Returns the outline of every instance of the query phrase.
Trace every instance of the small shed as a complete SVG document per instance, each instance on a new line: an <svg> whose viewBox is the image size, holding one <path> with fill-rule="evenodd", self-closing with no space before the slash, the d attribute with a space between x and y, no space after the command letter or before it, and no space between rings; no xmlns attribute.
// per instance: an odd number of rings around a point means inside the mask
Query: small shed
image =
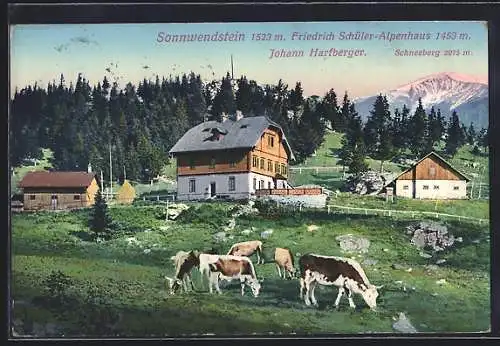
<svg viewBox="0 0 500 346"><path fill-rule="evenodd" d="M59 172L35 171L26 174L19 184L23 192L23 202L24 210L53 210L70 209L88 207L94 204L96 191L99 189L95 174L86 172L69 172L71 171Z"/></svg>
<svg viewBox="0 0 500 346"><path fill-rule="evenodd" d="M117 199L118 203L123 204L131 204L134 200L136 196L136 193L134 188L130 183L128 180L125 180L123 184L119 190L117 194Z"/></svg>
<svg viewBox="0 0 500 346"><path fill-rule="evenodd" d="M460 172L444 159L435 152L431 152L422 158L413 165L401 173L391 182L386 186L395 188L395 195L401 197L420 199L463 199L467 197L466 188L470 179Z"/></svg>

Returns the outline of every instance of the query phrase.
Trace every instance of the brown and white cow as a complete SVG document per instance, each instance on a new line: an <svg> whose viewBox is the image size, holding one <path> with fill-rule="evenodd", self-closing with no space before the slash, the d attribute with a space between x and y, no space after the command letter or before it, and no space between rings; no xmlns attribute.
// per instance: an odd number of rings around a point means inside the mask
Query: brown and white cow
<svg viewBox="0 0 500 346"><path fill-rule="evenodd" d="M172 278L165 276L165 279L169 281L170 294L174 294L178 289L181 285L186 293L188 289L187 284L188 281L191 285L191 289L195 290L192 280L191 275L191 271L195 266L199 266L199 254L195 251L192 250L188 252L183 251L179 251L176 255L171 257L171 259L174 263L176 269L174 278Z"/></svg>
<svg viewBox="0 0 500 346"><path fill-rule="evenodd" d="M249 241L237 243L232 246L227 254L228 255L240 256L244 256L249 257L255 252L257 256L257 264L263 264L265 260L261 257L262 255L262 242L258 240L252 240L254 241Z"/></svg>
<svg viewBox="0 0 500 346"><path fill-rule="evenodd" d="M275 251L274 259L277 269L280 278L286 278L286 274L288 273L290 280L295 276L296 272L294 265L294 260L292 252L286 248L276 248ZM283 269L283 276L281 273L281 269Z"/></svg>
<svg viewBox="0 0 500 346"><path fill-rule="evenodd" d="M200 272L208 276L209 282L209 292L213 294L213 286L220 295L219 279L223 279L229 281L236 279L240 279L241 289L241 294L244 295L244 291L245 285L248 285L251 289L254 296L258 297L261 287L260 281L257 279L254 267L252 261L247 257L228 255L199 254L199 262Z"/></svg>
<svg viewBox="0 0 500 346"><path fill-rule="evenodd" d="M300 280L300 299L304 298L306 305L313 305L317 306L317 301L314 295L314 291L317 284L326 285L333 285L339 288L338 296L335 301L335 306L337 309L343 293L347 293L350 307L355 308L354 302L352 298L353 293L360 294L371 309L375 309L378 295L378 291L382 286L375 286L370 283L363 270L357 261L350 259L332 256L325 256L314 254L306 254L299 258L299 263L301 275ZM303 294L304 289L307 291Z"/></svg>

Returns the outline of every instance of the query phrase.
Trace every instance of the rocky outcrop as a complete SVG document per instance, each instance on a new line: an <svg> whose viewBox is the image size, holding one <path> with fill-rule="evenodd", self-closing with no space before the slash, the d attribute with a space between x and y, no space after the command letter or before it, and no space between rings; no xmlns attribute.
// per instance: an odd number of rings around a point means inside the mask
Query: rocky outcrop
<svg viewBox="0 0 500 346"><path fill-rule="evenodd" d="M348 191L358 194L362 195L369 194L376 194L380 192L385 185L392 181L395 175L391 173L381 173L373 171L369 171L360 174L351 176L347 178L346 185Z"/></svg>
<svg viewBox="0 0 500 346"><path fill-rule="evenodd" d="M430 250L434 252L438 252L450 247L458 240L451 234L450 235L446 226L435 222L420 222L418 223L407 227L407 234L412 235L411 243L415 246L423 250Z"/></svg>

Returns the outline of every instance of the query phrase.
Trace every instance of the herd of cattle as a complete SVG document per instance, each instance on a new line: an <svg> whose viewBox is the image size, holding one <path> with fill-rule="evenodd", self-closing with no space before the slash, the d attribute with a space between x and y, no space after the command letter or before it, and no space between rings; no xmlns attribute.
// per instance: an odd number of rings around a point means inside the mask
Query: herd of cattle
<svg viewBox="0 0 500 346"><path fill-rule="evenodd" d="M371 309L375 309L378 291L383 286L376 286L370 283L359 263L352 259L314 254L304 254L299 259L299 272L296 270L292 253L289 249L281 248L276 248L274 257L274 261L280 278L299 278L300 284L299 298L304 300L306 305L318 305L314 292L317 285L337 286L339 290L334 304L337 309L343 293L347 295L350 307L356 308L351 294L359 294ZM175 278L165 277L169 284L170 294L175 294L181 287L188 292L188 284L194 290L191 274L191 270L195 267L199 268L202 278L208 278L209 292L213 294L213 287L220 295L221 291L219 285L220 280L230 281L239 279L241 286L241 294L244 295L245 286L249 286L254 296L258 297L263 279L258 279L254 266L249 257L255 253L257 257L257 264L263 264L262 241L255 240L234 244L226 255L220 255L212 253L200 253L194 249L188 252L180 251L171 258L175 267Z"/></svg>

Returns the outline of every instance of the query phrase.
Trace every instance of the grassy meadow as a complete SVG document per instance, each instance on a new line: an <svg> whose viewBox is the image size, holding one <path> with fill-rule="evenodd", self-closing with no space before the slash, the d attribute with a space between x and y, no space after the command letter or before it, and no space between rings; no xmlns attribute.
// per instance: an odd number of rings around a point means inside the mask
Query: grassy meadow
<svg viewBox="0 0 500 346"><path fill-rule="evenodd" d="M430 258L421 257L420 250L412 246L406 227L422 220L368 215L353 215L306 210L278 215L256 215L239 217L233 230L227 232L226 242L215 242L214 237L230 219L231 203L195 203L175 221L165 221L165 206L149 202L138 202L130 206L110 206L110 212L116 231L112 239L104 242L89 241L87 222L90 210L12 214L12 270L11 293L15 303L11 320L18 334L75 337L95 336L154 337L212 334L220 335L342 333L392 333L395 318L403 311L418 332L475 332L487 330L490 325L490 229L487 223L433 220L446 224L450 233L464 240ZM164 276L174 276L174 268L169 258L180 250L198 249L202 251L211 248L225 254L234 242L261 238L261 232L272 229L272 234L263 240L266 264L256 266L257 276L264 279L260 297L254 298L249 292L242 298L239 284L234 282L223 288L223 295L209 295L207 284L193 271L197 291L172 296L167 293ZM297 257L307 252L352 257L361 262L371 283L384 286L380 293L377 312L370 311L359 296L354 297L358 309L352 311L344 297L338 312L332 308L338 290L331 287L319 287L316 292L320 308L307 307L299 298L299 280L283 280L278 277L272 258L275 247L289 247ZM376 197L340 193L330 197L329 204L355 207L438 212L485 219L489 218L489 200L427 201L396 199L393 204ZM344 184L336 152L340 148L341 134L329 133L315 155L298 167L339 167L335 170L290 170L291 185L318 184L334 191L343 189ZM470 146L464 146L450 162L477 183L489 184L488 156L472 156ZM368 239L370 246L367 253L343 253L336 236L350 234ZM138 199L171 193L172 185L164 180L151 185L133 183ZM15 168L11 183L13 193L18 182L28 170L50 168L50 151L45 150L44 160L37 165ZM162 174L175 181L175 162L164 167ZM387 161L383 169L397 173L407 168ZM381 164L374 160L367 160L371 168L378 170ZM308 232L308 225L318 225L317 231ZM469 167L471 162L480 163L478 168ZM444 264L436 265L436 260L446 260ZM487 194L487 185L482 192L483 199Z"/></svg>
<svg viewBox="0 0 500 346"><path fill-rule="evenodd" d="M232 203L195 204L175 221L164 221L164 206L142 206L112 207L109 214L120 227L112 240L100 243L86 241L88 210L55 213L45 212L12 216L12 296L16 303L12 318L18 333L33 334L36 326L51 322L54 336L91 336L156 337L198 334L284 334L393 332L392 325L399 312L404 312L419 332L475 332L488 329L490 316L489 251L489 226L470 223L447 222L448 230L456 237L462 237L464 241L430 259L421 257L418 249L412 246L404 228L416 221L367 216L328 215L322 211L307 211L271 216L255 215L238 217L235 229L228 232L226 242L216 243L213 237L229 219ZM370 282L384 286L380 294L378 312L369 311L359 295L354 297L358 308L352 312L345 299L337 312L332 307L337 291L331 287L321 287L316 290L320 308L307 307L298 298L299 287L298 280L281 280L272 262L273 251L276 246L290 248L296 255L308 252L355 257L358 261L371 260L372 265L363 265ZM241 297L239 283L234 282L223 288L223 295L210 295L195 269L193 273L197 291L170 296L165 288L164 275L173 276L174 270L169 258L180 250L214 248L224 254L234 242L260 238L260 232L273 229L269 238L263 240L266 264L256 266L257 276L264 279L261 294L257 299L249 294ZM362 236L370 241L368 253L343 253L336 237L343 234ZM306 227L313 224L320 228L310 233ZM447 260L443 265L433 265L438 258ZM245 236L243 230L252 230Z"/></svg>

